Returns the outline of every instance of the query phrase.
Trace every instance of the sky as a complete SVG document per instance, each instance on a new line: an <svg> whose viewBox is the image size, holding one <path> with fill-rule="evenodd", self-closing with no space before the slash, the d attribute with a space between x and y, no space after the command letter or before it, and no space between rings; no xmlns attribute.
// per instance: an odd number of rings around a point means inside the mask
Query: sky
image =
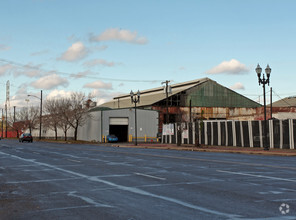
<svg viewBox="0 0 296 220"><path fill-rule="evenodd" d="M171 84L179 83L207 77L257 102L263 103L262 88L259 84L255 69L258 62L264 71L268 63L271 68L270 86L266 85L268 103L272 86L273 101L290 96L296 96L294 68L296 57L296 1L292 0L107 0L0 0L0 108L4 108L8 94L10 107L16 106L17 109L31 105L38 105L40 96L42 90L44 100L53 98L68 97L73 92L81 92L90 97L100 105L120 94L125 94L131 91L144 90L162 86L163 81L170 80ZM7 91L7 84L9 84L9 95Z"/></svg>

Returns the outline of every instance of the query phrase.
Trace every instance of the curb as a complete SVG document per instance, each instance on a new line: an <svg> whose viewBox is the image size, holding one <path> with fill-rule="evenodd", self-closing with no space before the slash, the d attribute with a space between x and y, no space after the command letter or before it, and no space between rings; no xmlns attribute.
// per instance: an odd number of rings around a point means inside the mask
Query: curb
<svg viewBox="0 0 296 220"><path fill-rule="evenodd" d="M178 146L163 144L148 145L140 144L136 146L134 145L119 144L117 145L110 145L113 147L135 148L157 149L170 150L188 151L205 152L227 153L247 154L254 155L278 156L296 156L296 151L294 150L282 149L272 149L268 151L266 151L260 148L242 148L234 147L228 148L230 147L216 146L199 147L191 146Z"/></svg>

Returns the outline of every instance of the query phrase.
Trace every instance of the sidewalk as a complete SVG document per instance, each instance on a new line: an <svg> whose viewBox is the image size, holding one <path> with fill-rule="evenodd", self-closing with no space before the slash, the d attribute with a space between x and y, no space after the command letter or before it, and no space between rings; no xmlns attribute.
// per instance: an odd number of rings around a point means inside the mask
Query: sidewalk
<svg viewBox="0 0 296 220"><path fill-rule="evenodd" d="M184 145L178 146L175 144L150 143L139 143L136 147L134 143L119 143L117 144L113 144L110 146L118 147L139 148L160 149L178 150L191 151L210 152L231 153L253 154L264 155L288 156L296 156L296 150L286 149L270 149L266 151L262 148L239 147L225 146L203 146L197 147L193 145Z"/></svg>

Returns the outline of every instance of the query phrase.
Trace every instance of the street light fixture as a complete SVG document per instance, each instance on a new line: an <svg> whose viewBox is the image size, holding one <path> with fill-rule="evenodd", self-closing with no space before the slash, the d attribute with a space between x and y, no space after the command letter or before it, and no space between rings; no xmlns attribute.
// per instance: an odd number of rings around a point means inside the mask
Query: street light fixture
<svg viewBox="0 0 296 220"><path fill-rule="evenodd" d="M265 75L263 73L263 78L261 78L261 75L262 69L258 63L256 70L255 68L258 78L259 85L262 84L263 88L264 106L264 145L264 150L269 150L269 147L267 145L267 128L266 111L266 97L265 86L267 83L269 87L269 82L270 77L271 69L268 64L267 66L265 70L265 71L267 78L268 79L265 79Z"/></svg>
<svg viewBox="0 0 296 220"><path fill-rule="evenodd" d="M42 125L42 91L41 89L40 99L38 96L32 95L28 95L28 97L34 97L39 99L40 101L40 124L39 135L39 139L40 141L42 137L41 133L42 127L41 129Z"/></svg>
<svg viewBox="0 0 296 220"><path fill-rule="evenodd" d="M140 102L140 91L138 90L137 94L134 94L132 90L131 89L130 95L131 99L131 103L134 103L135 105L135 145L137 145L137 119L136 108L136 104Z"/></svg>

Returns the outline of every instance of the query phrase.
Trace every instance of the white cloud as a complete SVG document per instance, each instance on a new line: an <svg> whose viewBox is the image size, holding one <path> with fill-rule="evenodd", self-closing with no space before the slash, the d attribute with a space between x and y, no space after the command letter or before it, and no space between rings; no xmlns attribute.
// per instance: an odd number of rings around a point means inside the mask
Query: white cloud
<svg viewBox="0 0 296 220"><path fill-rule="evenodd" d="M47 96L46 99L50 99L61 98L61 97L66 98L70 98L72 93L74 93L70 91L60 90L54 89L56 90L51 91Z"/></svg>
<svg viewBox="0 0 296 220"><path fill-rule="evenodd" d="M11 49L11 47L1 44L0 45L0 51L3 50L1 51L6 51Z"/></svg>
<svg viewBox="0 0 296 220"><path fill-rule="evenodd" d="M110 67L112 67L118 64L114 62L109 62L105 60L101 59L94 59L89 61L88 61L83 64L84 66L91 67L99 65Z"/></svg>
<svg viewBox="0 0 296 220"><path fill-rule="evenodd" d="M25 84L23 84L19 86L18 89L15 94L11 97L10 102L10 106L18 106L15 108L19 109L23 107L38 106L40 106L40 100L36 98L32 97L28 97L28 95L33 95L39 97L40 97L40 92L32 93L33 92L28 92L28 86Z"/></svg>
<svg viewBox="0 0 296 220"><path fill-rule="evenodd" d="M73 44L67 50L67 51L62 54L58 59L59 60L69 61L70 62L80 60L87 56L87 55L89 52L86 48L82 42L77 42Z"/></svg>
<svg viewBox="0 0 296 220"><path fill-rule="evenodd" d="M222 73L231 74L242 74L248 72L249 70L246 66L246 65L241 63L238 61L234 59L233 59L229 61L224 61L217 66L205 72L208 74L218 74Z"/></svg>
<svg viewBox="0 0 296 220"><path fill-rule="evenodd" d="M235 90L244 90L245 88L243 84L239 82L236 83L230 87L230 89Z"/></svg>
<svg viewBox="0 0 296 220"><path fill-rule="evenodd" d="M75 74L71 74L70 76L76 78L76 79L85 77L89 75L90 74L92 73L89 71L82 71L84 72L79 72Z"/></svg>
<svg viewBox="0 0 296 220"><path fill-rule="evenodd" d="M126 42L130 43L139 44L145 44L149 41L144 37L140 37L136 36L139 34L136 31L132 32L128 30L123 30L116 28L111 28L104 31L104 32L99 35L95 36L90 36L90 41L94 41L98 42L105 41L112 41L110 40L117 41Z"/></svg>
<svg viewBox="0 0 296 220"><path fill-rule="evenodd" d="M95 89L91 91L90 96L95 98L97 102L97 105L100 105L113 99L113 97L115 97L119 95L119 93L115 93L105 92L99 89Z"/></svg>
<svg viewBox="0 0 296 220"><path fill-rule="evenodd" d="M7 64L0 66L0 76L7 74L9 72L14 69L14 66L10 64Z"/></svg>
<svg viewBox="0 0 296 220"><path fill-rule="evenodd" d="M27 63L29 64L18 66L19 65L7 64L0 66L0 77L1 75L10 74L14 74L12 75L16 77L19 76L24 76L33 77L40 76L45 73L44 72L44 71L39 68L43 65L34 65L31 63Z"/></svg>
<svg viewBox="0 0 296 220"><path fill-rule="evenodd" d="M112 84L110 83L105 83L99 80L97 81L83 85L85 86L82 87L86 88L101 89L112 89Z"/></svg>
<svg viewBox="0 0 296 220"><path fill-rule="evenodd" d="M34 82L31 83L31 86L38 89L52 89L59 86L68 86L68 84L69 84L67 79L61 77L56 74L52 74L52 75L45 76L39 79Z"/></svg>
<svg viewBox="0 0 296 220"><path fill-rule="evenodd" d="M107 49L109 47L105 45L101 45L103 46L96 46L91 48L92 51L103 51Z"/></svg>
<svg viewBox="0 0 296 220"><path fill-rule="evenodd" d="M24 65L22 69L15 70L13 74L15 75L13 76L17 76L24 75L30 77L35 77L40 76L42 75L44 71L43 71L39 68L43 65L35 65L35 66L31 63L27 63L29 64Z"/></svg>

